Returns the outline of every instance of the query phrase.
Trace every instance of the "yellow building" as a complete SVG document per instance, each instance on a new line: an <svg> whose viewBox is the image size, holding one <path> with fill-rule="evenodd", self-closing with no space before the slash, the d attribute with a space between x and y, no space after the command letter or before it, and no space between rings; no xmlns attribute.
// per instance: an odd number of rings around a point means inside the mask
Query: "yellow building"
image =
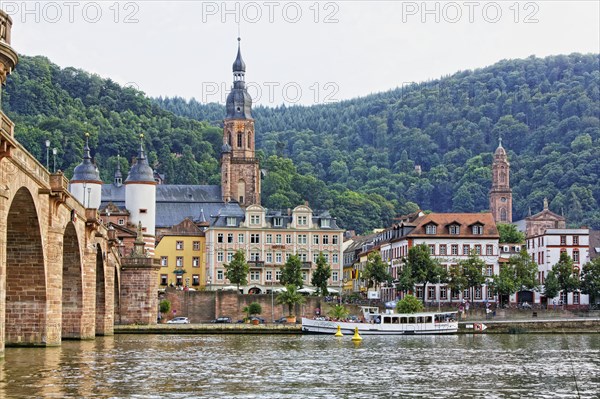
<svg viewBox="0 0 600 399"><path fill-rule="evenodd" d="M185 287L197 289L202 288L206 285L206 257L205 234L194 222L187 218L180 223L174 226L169 230L164 232L156 246L155 253L155 257L159 258L161 267L159 273L159 287L164 288L168 286L172 286Z"/></svg>

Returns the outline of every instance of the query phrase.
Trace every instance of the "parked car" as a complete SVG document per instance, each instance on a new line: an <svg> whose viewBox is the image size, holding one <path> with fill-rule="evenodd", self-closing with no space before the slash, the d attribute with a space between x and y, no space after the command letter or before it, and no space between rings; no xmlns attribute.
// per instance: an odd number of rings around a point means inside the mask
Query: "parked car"
<svg viewBox="0 0 600 399"><path fill-rule="evenodd" d="M282 317L280 318L275 320L275 323L287 323L287 317Z"/></svg>
<svg viewBox="0 0 600 399"><path fill-rule="evenodd" d="M168 324L189 324L189 319L186 317L176 317L172 319L167 321Z"/></svg>
<svg viewBox="0 0 600 399"><path fill-rule="evenodd" d="M231 323L232 321L230 317L222 316L216 319L212 320L212 323Z"/></svg>
<svg viewBox="0 0 600 399"><path fill-rule="evenodd" d="M265 323L265 319L261 317L255 316L253 316L249 319L252 323L252 321L257 320L258 320L259 324L263 324Z"/></svg>

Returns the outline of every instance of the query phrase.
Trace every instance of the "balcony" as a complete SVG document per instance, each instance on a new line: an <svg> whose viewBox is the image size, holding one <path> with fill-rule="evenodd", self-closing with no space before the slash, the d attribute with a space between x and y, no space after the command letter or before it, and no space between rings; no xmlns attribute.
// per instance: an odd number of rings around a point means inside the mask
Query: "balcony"
<svg viewBox="0 0 600 399"><path fill-rule="evenodd" d="M312 262L302 262L302 264L301 269L304 270L310 270L312 267Z"/></svg>
<svg viewBox="0 0 600 399"><path fill-rule="evenodd" d="M265 262L263 261L249 261L248 264L251 269L254 268L264 268L265 266Z"/></svg>

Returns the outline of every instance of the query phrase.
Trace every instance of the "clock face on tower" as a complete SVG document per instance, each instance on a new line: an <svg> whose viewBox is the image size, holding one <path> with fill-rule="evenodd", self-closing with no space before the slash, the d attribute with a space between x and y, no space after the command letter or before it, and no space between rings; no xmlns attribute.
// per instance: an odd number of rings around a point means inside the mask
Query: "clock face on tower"
<svg viewBox="0 0 600 399"><path fill-rule="evenodd" d="M506 202L507 200L507 198L505 197L501 197L500 201L501 199L501 202Z"/></svg>

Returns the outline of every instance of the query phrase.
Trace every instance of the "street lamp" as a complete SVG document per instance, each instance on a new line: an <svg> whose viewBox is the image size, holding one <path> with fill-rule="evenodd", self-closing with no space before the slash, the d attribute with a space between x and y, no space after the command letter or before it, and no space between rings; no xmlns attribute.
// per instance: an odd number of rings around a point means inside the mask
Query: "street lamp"
<svg viewBox="0 0 600 399"><path fill-rule="evenodd" d="M49 156L50 140L47 139L45 142L46 150L46 168L48 171L49 167Z"/></svg>
<svg viewBox="0 0 600 399"><path fill-rule="evenodd" d="M52 149L53 157L53 173L56 173L56 163L57 149L56 147Z"/></svg>

